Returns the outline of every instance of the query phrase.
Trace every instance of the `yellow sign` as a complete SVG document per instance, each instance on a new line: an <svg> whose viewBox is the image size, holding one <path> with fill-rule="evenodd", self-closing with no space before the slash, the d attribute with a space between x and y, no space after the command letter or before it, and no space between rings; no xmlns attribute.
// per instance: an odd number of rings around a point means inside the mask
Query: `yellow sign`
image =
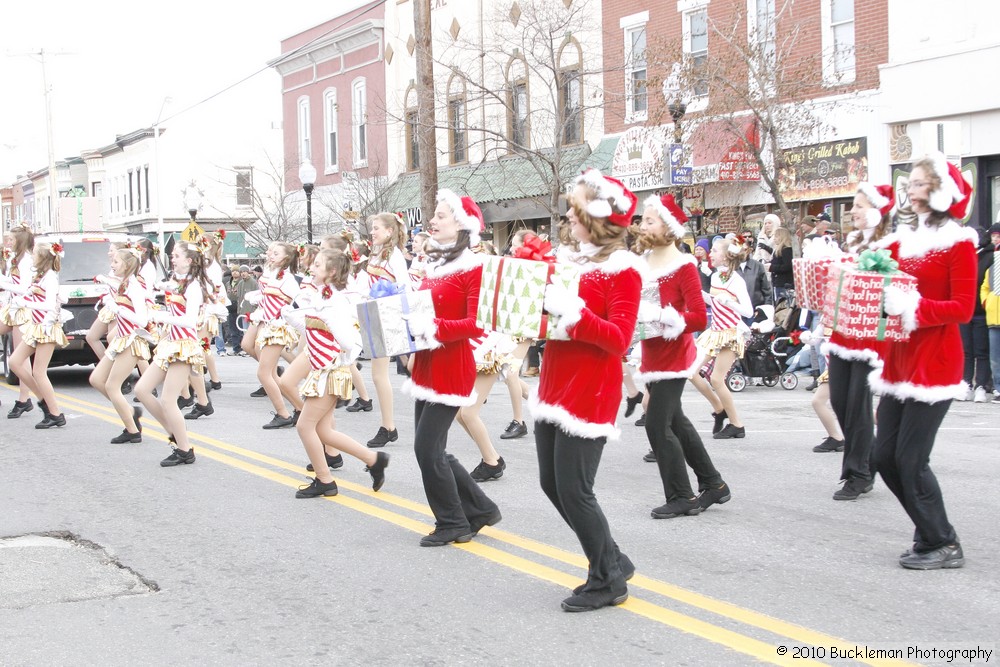
<svg viewBox="0 0 1000 667"><path fill-rule="evenodd" d="M191 243L196 243L203 234L204 236L204 231L195 221L191 221L181 234L181 239L186 242Z"/></svg>
<svg viewBox="0 0 1000 667"><path fill-rule="evenodd" d="M342 214L343 220L359 220L359 212L352 210L345 210Z"/></svg>

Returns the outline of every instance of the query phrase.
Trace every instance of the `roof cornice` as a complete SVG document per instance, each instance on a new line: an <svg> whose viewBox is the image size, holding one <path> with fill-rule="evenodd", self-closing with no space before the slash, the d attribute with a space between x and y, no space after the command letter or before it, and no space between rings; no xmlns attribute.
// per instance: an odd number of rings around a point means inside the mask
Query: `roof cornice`
<svg viewBox="0 0 1000 667"><path fill-rule="evenodd" d="M321 37L278 57L268 62L268 66L276 69L282 76L311 67L316 63L327 61L345 54L373 44L381 44L384 28L384 19L368 19L339 31Z"/></svg>

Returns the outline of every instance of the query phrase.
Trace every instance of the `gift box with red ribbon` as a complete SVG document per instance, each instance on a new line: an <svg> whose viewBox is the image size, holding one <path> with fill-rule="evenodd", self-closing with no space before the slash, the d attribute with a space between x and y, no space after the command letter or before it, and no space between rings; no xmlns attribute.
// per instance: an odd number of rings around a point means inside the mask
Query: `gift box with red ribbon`
<svg viewBox="0 0 1000 667"><path fill-rule="evenodd" d="M525 240L525 245L517 250L514 257L486 257L483 267L482 279L477 312L477 324L487 331L495 331L523 338L551 338L558 319L544 312L543 306L546 284L556 284L574 293L578 292L580 275L577 266L556 264L549 243L530 235Z"/></svg>
<svg viewBox="0 0 1000 667"><path fill-rule="evenodd" d="M824 324L844 336L855 340L906 341L910 333L904 330L901 317L887 315L884 310L884 290L890 285L898 287L906 293L917 289L917 279L896 269L896 262L889 257L888 251L881 250L876 252L868 251L863 252L856 266L832 264L829 269L829 277L824 307L822 312Z"/></svg>
<svg viewBox="0 0 1000 667"><path fill-rule="evenodd" d="M798 303L803 308L808 310L821 311L824 306L829 278L830 267L834 265L847 266L853 265L854 261L851 255L844 255L816 257L814 258L796 258L792 260L794 286Z"/></svg>

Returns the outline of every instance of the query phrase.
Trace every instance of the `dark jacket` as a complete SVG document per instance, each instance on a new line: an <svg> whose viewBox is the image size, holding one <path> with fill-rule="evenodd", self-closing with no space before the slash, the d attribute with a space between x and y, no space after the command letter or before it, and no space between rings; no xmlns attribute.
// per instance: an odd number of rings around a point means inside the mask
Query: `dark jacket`
<svg viewBox="0 0 1000 667"><path fill-rule="evenodd" d="M758 260L748 259L737 271L744 280L751 299L751 303L755 309L761 305L773 305L773 300L771 287L767 272L764 267Z"/></svg>
<svg viewBox="0 0 1000 667"><path fill-rule="evenodd" d="M789 288L793 286L793 274L792 267L793 251L790 246L781 249L781 251L773 256L770 266L771 281L774 288Z"/></svg>

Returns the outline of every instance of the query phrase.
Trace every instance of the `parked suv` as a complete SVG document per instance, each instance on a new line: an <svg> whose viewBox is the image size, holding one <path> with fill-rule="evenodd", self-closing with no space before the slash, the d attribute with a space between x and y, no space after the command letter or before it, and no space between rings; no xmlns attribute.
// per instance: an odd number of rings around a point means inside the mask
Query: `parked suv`
<svg viewBox="0 0 1000 667"><path fill-rule="evenodd" d="M114 242L138 241L141 237L118 233L83 232L75 233L36 234L35 242L61 242L65 251L59 274L60 294L66 302L62 307L73 313L74 318L64 323L64 330L70 345L61 349L56 347L49 367L69 365L90 365L98 362L86 339L86 335L97 316L95 305L107 288L94 282L93 278L100 274L110 275L109 247ZM2 339L4 353L0 362L0 370L9 383L18 381L7 361L11 352L12 340L9 334ZM158 274L162 275L163 271L158 269Z"/></svg>

